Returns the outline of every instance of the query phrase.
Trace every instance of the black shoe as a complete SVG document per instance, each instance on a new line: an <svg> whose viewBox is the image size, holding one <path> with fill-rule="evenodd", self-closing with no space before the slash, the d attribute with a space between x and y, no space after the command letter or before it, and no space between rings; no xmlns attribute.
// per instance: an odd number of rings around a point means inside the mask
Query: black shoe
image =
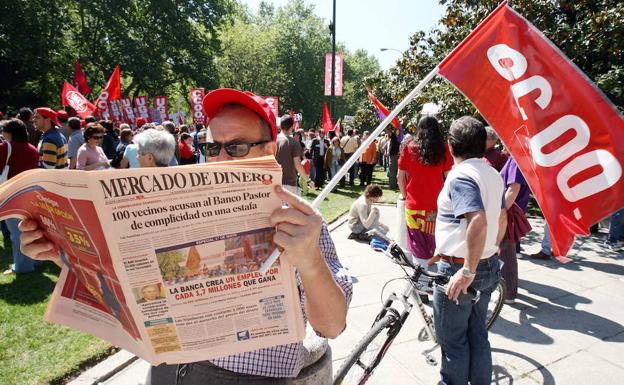
<svg viewBox="0 0 624 385"><path fill-rule="evenodd" d="M358 237L359 239L358 234L354 233L350 233L348 237L348 239L358 239Z"/></svg>

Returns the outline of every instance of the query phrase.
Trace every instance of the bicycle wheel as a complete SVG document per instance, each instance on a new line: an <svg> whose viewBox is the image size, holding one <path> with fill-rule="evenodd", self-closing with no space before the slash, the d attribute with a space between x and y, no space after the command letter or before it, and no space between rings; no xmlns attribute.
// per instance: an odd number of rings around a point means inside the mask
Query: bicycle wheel
<svg viewBox="0 0 624 385"><path fill-rule="evenodd" d="M350 385L355 384L360 385L365 383L372 375L374 370L380 362L398 333L402 325L397 322L398 318L396 314L388 312L381 320L375 322L366 335L358 343L343 363L337 372L333 380L333 385Z"/></svg>
<svg viewBox="0 0 624 385"><path fill-rule="evenodd" d="M486 326L488 331L494 323L498 317L502 309L504 303L505 295L505 281L501 278L498 283L491 295L490 300L488 304L488 308L486 318Z"/></svg>

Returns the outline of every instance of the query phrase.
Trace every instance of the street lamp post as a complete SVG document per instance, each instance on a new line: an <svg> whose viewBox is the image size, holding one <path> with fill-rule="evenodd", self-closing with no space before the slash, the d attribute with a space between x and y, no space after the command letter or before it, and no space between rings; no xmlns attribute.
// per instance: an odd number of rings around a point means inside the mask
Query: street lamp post
<svg viewBox="0 0 624 385"><path fill-rule="evenodd" d="M335 68L336 46L336 0L333 0L333 18L332 23L330 28L332 36L332 56L331 79L331 89L330 104L331 116L334 117L335 115Z"/></svg>

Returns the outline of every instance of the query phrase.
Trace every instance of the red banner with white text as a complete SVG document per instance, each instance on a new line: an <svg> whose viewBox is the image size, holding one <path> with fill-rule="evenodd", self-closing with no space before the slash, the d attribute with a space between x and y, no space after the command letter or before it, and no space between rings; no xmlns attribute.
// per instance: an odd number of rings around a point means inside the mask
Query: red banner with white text
<svg viewBox="0 0 624 385"><path fill-rule="evenodd" d="M65 81L63 87L61 97L62 105L72 107L81 118L85 118L92 115L96 109L95 105L93 104L87 99L73 86L69 82Z"/></svg>
<svg viewBox="0 0 624 385"><path fill-rule="evenodd" d="M344 57L343 53L335 53L336 60L334 70L335 75L334 78L334 96L343 96L343 61ZM331 84L332 62L332 53L327 53L325 59L325 90L324 95L329 96L331 95Z"/></svg>
<svg viewBox="0 0 624 385"><path fill-rule="evenodd" d="M151 122L149 111L149 102L147 96L135 96L134 98L134 102L136 113L141 117L147 122Z"/></svg>
<svg viewBox="0 0 624 385"><path fill-rule="evenodd" d="M157 96L155 97L154 98L153 103L155 110L157 110L160 115L160 121L162 122L168 120L169 120L168 107L168 97L166 96Z"/></svg>
<svg viewBox="0 0 624 385"><path fill-rule="evenodd" d="M126 123L127 123L134 127L136 126L136 118L133 107L132 101L131 99L126 97L127 98L120 98L123 113L125 117Z"/></svg>
<svg viewBox="0 0 624 385"><path fill-rule="evenodd" d="M573 243L575 234L588 234L588 227L624 206L624 180L622 176L622 164L624 160L624 120L611 103L582 72L531 24L503 3L458 46L439 66L439 73L466 95L495 129L521 169L542 210L550 228L554 255L565 255Z"/></svg>
<svg viewBox="0 0 624 385"><path fill-rule="evenodd" d="M115 126L119 126L123 121L123 113L121 108L116 100L114 100L109 102L110 108L111 116Z"/></svg>
<svg viewBox="0 0 624 385"><path fill-rule="evenodd" d="M191 105L191 110L194 124L201 123L199 124L204 124L205 122L202 104L202 101L204 97L204 88L198 88L194 89L191 89L190 93Z"/></svg>

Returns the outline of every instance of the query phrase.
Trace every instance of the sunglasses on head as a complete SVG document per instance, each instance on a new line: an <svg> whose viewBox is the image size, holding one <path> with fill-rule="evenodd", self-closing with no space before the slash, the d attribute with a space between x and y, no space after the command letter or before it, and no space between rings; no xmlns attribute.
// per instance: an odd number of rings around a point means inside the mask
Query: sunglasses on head
<svg viewBox="0 0 624 385"><path fill-rule="evenodd" d="M222 143L218 142L209 142L199 145L204 148L205 154L208 157L217 157L223 147L228 155L232 157L242 157L246 156L250 152L251 148L260 145L270 142L270 140L265 140L258 142L254 143L238 142Z"/></svg>

